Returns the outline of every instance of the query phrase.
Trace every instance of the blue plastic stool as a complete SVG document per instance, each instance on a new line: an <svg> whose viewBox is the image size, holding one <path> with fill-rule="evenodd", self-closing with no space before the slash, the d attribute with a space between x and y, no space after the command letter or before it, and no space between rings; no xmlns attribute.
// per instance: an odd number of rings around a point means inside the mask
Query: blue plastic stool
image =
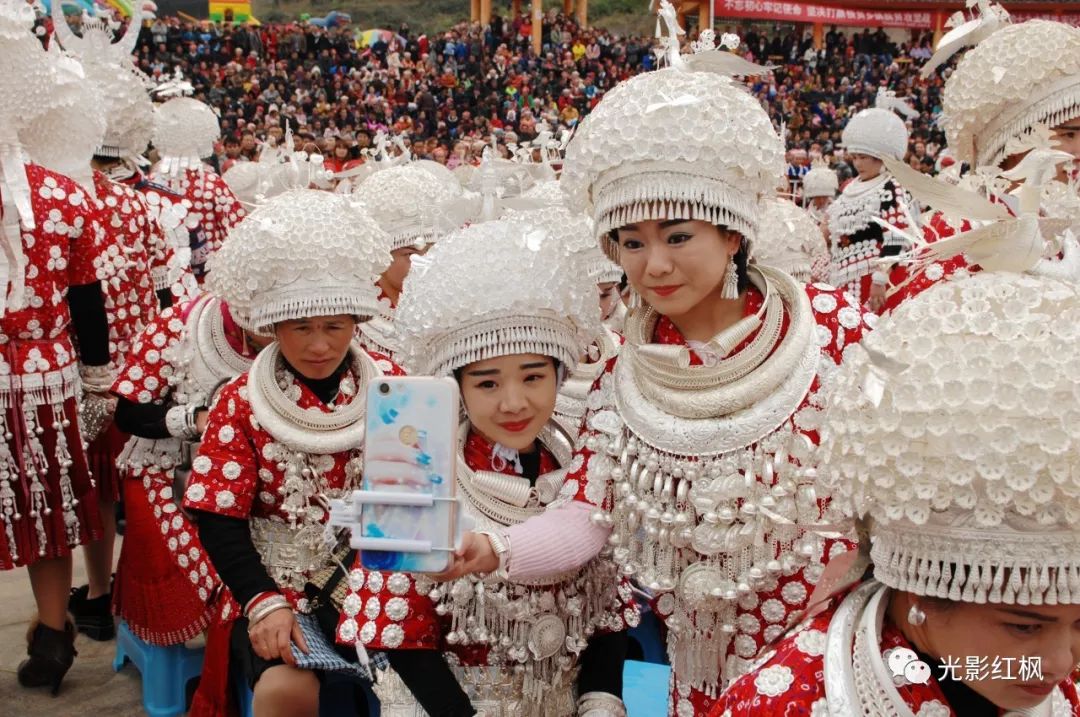
<svg viewBox="0 0 1080 717"><path fill-rule="evenodd" d="M150 717L176 717L186 713L187 683L201 674L204 652L203 648L191 650L181 645L163 647L149 644L136 637L130 630L126 622L121 621L116 636L116 652L113 663L114 672L121 670L127 661L133 663L141 675L143 708Z"/></svg>
<svg viewBox="0 0 1080 717"><path fill-rule="evenodd" d="M326 677L320 691L320 715L328 717L340 717L341 715L356 714L353 689L357 681L351 678L331 674ZM240 717L254 717L253 708L253 693L244 680L237 680L236 687ZM369 717L380 717L380 704L370 687L365 685L364 690L367 701Z"/></svg>
<svg viewBox="0 0 1080 717"><path fill-rule="evenodd" d="M656 616L643 601L639 601L641 612L641 621L638 626L629 630L629 636L641 646L643 654L643 661L648 663L663 664L668 664L666 647L661 630L659 620Z"/></svg>
<svg viewBox="0 0 1080 717"><path fill-rule="evenodd" d="M626 661L624 668L623 700L626 706L628 717L660 717L667 714L670 676L670 666L634 661Z"/></svg>

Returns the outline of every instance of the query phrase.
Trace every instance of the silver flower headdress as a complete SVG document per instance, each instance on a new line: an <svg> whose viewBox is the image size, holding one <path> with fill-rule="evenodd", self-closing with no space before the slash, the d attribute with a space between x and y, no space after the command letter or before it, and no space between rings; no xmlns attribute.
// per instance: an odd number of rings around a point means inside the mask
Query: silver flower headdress
<svg viewBox="0 0 1080 717"><path fill-rule="evenodd" d="M847 152L865 154L880 159L887 157L901 159L907 154L909 133L904 122L896 113L900 113L909 118L918 117L918 112L896 97L894 91L878 89L874 107L862 110L849 120L842 134L842 142Z"/></svg>
<svg viewBox="0 0 1080 717"><path fill-rule="evenodd" d="M370 214L389 238L392 250L414 245L432 243L445 233L461 226L465 217L458 218L449 205L460 201L463 192L455 176L437 163L416 161L391 165L374 172L355 188L355 196L362 201Z"/></svg>
<svg viewBox="0 0 1080 717"><path fill-rule="evenodd" d="M803 283L810 283L812 271L823 263L827 266L829 259L828 250L819 223L804 210L786 198L770 197L762 201L758 238L755 243L751 260L758 264L780 269Z"/></svg>
<svg viewBox="0 0 1080 717"><path fill-rule="evenodd" d="M209 258L207 289L227 302L237 321L256 333L269 334L277 322L314 316L352 314L363 320L379 313L378 296L374 281L391 264L387 238L363 208L345 196L319 190L297 189L277 195L255 209L230 231L227 241Z"/></svg>
<svg viewBox="0 0 1080 717"><path fill-rule="evenodd" d="M824 160L815 160L811 168L803 178L803 197L807 199L818 197L835 197L839 189L839 180L836 174Z"/></svg>
<svg viewBox="0 0 1080 717"><path fill-rule="evenodd" d="M586 276L595 284L621 281L623 269L606 257L596 243L593 220L587 214L570 208L565 194L558 181L548 181L537 184L522 195L522 199L535 202L537 206L530 208L510 209L503 215L504 219L538 227L548 232L555 241L563 246L569 255L569 261L580 264Z"/></svg>
<svg viewBox="0 0 1080 717"><path fill-rule="evenodd" d="M617 260L617 247L606 237L611 230L634 222L672 218L697 219L738 230L749 241L756 235L758 200L773 191L775 180L783 171L783 145L760 103L729 76L759 74L767 70L723 49L709 49L685 58L678 53L678 28L668 2L661 2L660 15L670 30L665 49L668 67L636 76L611 89L580 125L568 145L561 179L568 194L589 206L606 255Z"/></svg>
<svg viewBox="0 0 1080 717"><path fill-rule="evenodd" d="M594 288L580 265L569 260L564 248L543 229L519 222L498 220L471 225L442 239L408 275L395 316L395 326L401 341L403 363L411 373L422 375L445 375L469 363L510 354L531 353L553 356L571 372L589 343L600 333L599 311Z"/></svg>
<svg viewBox="0 0 1080 717"><path fill-rule="evenodd" d="M161 157L158 169L160 173L170 176L179 176L185 169L202 169L203 159L213 154L215 144L221 136L218 116L209 106L202 102L189 97L174 97L154 108L155 119L153 142Z"/></svg>
<svg viewBox="0 0 1080 717"><path fill-rule="evenodd" d="M888 586L921 595L966 602L1020 604L1080 604L1080 417L1075 408L1080 397L1080 295L1074 283L1005 272L982 272L936 285L902 305L847 358L837 374L824 423L817 473L818 486L831 495L833 508L868 523L875 576Z"/></svg>
<svg viewBox="0 0 1080 717"><path fill-rule="evenodd" d="M1007 155L1006 145L1012 140L1031 133L1037 125L1044 124L1051 127L1080 114L1080 29L1056 22L1033 20L1022 23L1002 26L965 54L944 86L942 123L945 128L949 146L958 160L973 166L998 165Z"/></svg>

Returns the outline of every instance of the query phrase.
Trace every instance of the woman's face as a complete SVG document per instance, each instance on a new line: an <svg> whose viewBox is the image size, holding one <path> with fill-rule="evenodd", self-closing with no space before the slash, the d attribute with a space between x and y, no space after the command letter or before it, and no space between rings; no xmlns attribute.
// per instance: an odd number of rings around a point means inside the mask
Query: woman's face
<svg viewBox="0 0 1080 717"><path fill-rule="evenodd" d="M707 222L695 220L641 221L618 229L619 261L627 276L628 281L639 295L663 315L673 318L686 314L708 298L719 297L729 262L739 249L741 237L738 233L719 228Z"/></svg>
<svg viewBox="0 0 1080 717"><path fill-rule="evenodd" d="M394 292L400 293L404 282L411 268L411 257L425 253L427 248L418 248L414 245L402 248L396 249L391 252L392 262L386 271L381 275L388 288Z"/></svg>
<svg viewBox="0 0 1080 717"><path fill-rule="evenodd" d="M472 363L465 366L461 373L461 392L466 411L473 428L489 440L519 451L530 449L544 425L549 421L554 411L558 385L554 358L536 354L515 354Z"/></svg>
<svg viewBox="0 0 1080 717"><path fill-rule="evenodd" d="M860 179L864 181L872 179L880 174L884 166L882 161L868 155L855 153L849 156L857 172Z"/></svg>
<svg viewBox="0 0 1080 717"><path fill-rule="evenodd" d="M1073 156L1074 161L1070 163L1059 164L1057 180L1064 182L1076 178L1078 169L1080 165L1080 117L1076 117L1060 124L1052 129L1054 147Z"/></svg>
<svg viewBox="0 0 1080 717"><path fill-rule="evenodd" d="M617 282L604 282L597 285L599 296L599 301L602 320L606 320L611 314L620 298L617 288Z"/></svg>
<svg viewBox="0 0 1080 717"><path fill-rule="evenodd" d="M949 658L962 664L957 674L967 685L999 707L1005 709L1025 709L1043 702L1055 686L1065 680L1080 661L1080 605L1033 606L961 603L955 602L942 604L913 598L926 613L926 621L917 628L906 627L905 631L916 630L923 650L940 659ZM1038 663L1041 674L1020 674L1021 660L1030 665ZM967 680L969 659L987 667L970 676L980 678ZM992 667L996 663L1002 668L996 678L992 675Z"/></svg>
<svg viewBox="0 0 1080 717"><path fill-rule="evenodd" d="M345 358L355 331L356 321L352 315L342 314L285 321L275 325L275 334L284 357L293 368L309 379L322 379L330 377Z"/></svg>

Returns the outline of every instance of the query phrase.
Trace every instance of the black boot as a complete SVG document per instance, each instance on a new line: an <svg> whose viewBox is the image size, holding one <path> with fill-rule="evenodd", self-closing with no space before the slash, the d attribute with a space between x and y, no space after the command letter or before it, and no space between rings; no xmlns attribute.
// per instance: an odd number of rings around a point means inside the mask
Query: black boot
<svg viewBox="0 0 1080 717"><path fill-rule="evenodd" d="M52 629L38 622L29 633L27 653L30 657L19 665L17 675L20 685L30 688L47 686L51 688L51 695L56 696L65 675L70 668L77 653L74 647L75 631L74 625L68 621L63 631Z"/></svg>
<svg viewBox="0 0 1080 717"><path fill-rule="evenodd" d="M115 636L115 623L111 609L112 597L111 592L93 599L88 599L89 585L72 588L69 600L69 612L74 616L76 625L79 631L96 641L105 641L112 640Z"/></svg>

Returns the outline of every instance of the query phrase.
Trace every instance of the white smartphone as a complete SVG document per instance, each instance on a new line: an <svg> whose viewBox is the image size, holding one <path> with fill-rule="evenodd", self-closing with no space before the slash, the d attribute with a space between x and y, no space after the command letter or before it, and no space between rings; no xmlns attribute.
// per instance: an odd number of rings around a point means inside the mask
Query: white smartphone
<svg viewBox="0 0 1080 717"><path fill-rule="evenodd" d="M353 546L361 550L361 565L370 569L410 572L441 572L449 567L456 540L457 524L455 493L459 407L459 387L453 379L428 377L386 377L368 383L363 480L357 499L360 504L360 533L353 536Z"/></svg>

